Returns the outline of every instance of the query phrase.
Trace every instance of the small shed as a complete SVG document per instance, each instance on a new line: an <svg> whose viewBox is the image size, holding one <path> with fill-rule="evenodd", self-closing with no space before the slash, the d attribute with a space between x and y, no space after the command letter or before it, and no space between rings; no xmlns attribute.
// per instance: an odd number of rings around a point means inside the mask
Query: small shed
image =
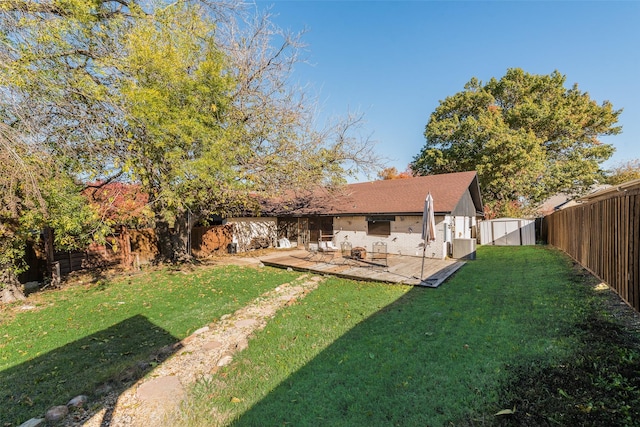
<svg viewBox="0 0 640 427"><path fill-rule="evenodd" d="M535 245L535 221L530 219L508 218L500 218L498 219L488 220L480 222L480 244L485 245L517 246L522 245Z"/></svg>

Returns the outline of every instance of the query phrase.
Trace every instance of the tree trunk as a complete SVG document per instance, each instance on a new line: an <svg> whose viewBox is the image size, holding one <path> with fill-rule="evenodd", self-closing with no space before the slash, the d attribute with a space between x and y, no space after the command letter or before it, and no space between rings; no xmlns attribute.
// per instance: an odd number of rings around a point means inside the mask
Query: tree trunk
<svg viewBox="0 0 640 427"><path fill-rule="evenodd" d="M176 263L187 262L192 259L190 251L190 239L191 225L188 211L181 211L176 215L174 227L170 228L168 223L163 215L156 213L156 229L159 257L159 262L165 262Z"/></svg>
<svg viewBox="0 0 640 427"><path fill-rule="evenodd" d="M4 268L0 270L0 287L1 291L0 296L0 300L4 303L8 303L20 300L24 300L26 298L21 288L22 287L12 269L8 268Z"/></svg>
<svg viewBox="0 0 640 427"><path fill-rule="evenodd" d="M47 277L53 278L54 270L53 272L54 254L54 238L53 229L47 226L44 229L43 237L44 236L43 243L46 259Z"/></svg>
<svg viewBox="0 0 640 427"><path fill-rule="evenodd" d="M129 229L125 226L121 226L120 231L120 239L122 250L122 258L121 265L126 269L130 269L133 264L133 260L131 252L131 242Z"/></svg>

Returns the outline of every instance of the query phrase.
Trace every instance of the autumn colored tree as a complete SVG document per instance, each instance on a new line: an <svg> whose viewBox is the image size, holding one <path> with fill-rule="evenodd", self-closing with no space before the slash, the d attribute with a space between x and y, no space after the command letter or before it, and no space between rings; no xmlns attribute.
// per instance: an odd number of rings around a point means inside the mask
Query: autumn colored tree
<svg viewBox="0 0 640 427"><path fill-rule="evenodd" d="M151 227L153 223L153 213L149 206L149 196L144 192L139 184L131 184L120 182L112 182L108 183L100 182L96 182L87 186L82 192L104 224L110 227L117 226L124 226L132 228L142 228Z"/></svg>
<svg viewBox="0 0 640 427"><path fill-rule="evenodd" d="M379 180L401 179L408 178L412 178L413 174L409 166L404 172L398 172L397 168L393 167L389 167L384 169L377 174Z"/></svg>
<svg viewBox="0 0 640 427"><path fill-rule="evenodd" d="M617 185L629 181L633 180L640 179L640 159L635 159L631 160L625 161L616 165L610 170L608 170L605 182L611 185Z"/></svg>
<svg viewBox="0 0 640 427"><path fill-rule="evenodd" d="M612 104L606 101L599 105L575 84L569 89L565 88L566 77L556 71L548 75L533 75L516 68L510 70L500 79L492 78L486 85L474 77L465 85L464 90L445 99L431 115L425 131L426 144L411 164L412 171L419 175L474 170L478 172L484 202L497 215L513 210L514 203L523 211L532 210L543 200L556 193L581 194L604 177L600 165L612 155L614 149L611 145L602 143L599 138L604 135L615 135L622 129L615 125L621 110L614 110Z"/></svg>

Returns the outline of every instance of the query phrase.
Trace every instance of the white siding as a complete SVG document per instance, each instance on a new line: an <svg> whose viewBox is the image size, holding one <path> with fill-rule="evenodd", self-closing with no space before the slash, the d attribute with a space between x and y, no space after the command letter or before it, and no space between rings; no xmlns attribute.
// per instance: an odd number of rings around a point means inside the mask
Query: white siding
<svg viewBox="0 0 640 427"><path fill-rule="evenodd" d="M506 246L523 245L535 245L535 220L512 218L501 218L499 219L490 220L480 222L480 243L484 245L502 245Z"/></svg>

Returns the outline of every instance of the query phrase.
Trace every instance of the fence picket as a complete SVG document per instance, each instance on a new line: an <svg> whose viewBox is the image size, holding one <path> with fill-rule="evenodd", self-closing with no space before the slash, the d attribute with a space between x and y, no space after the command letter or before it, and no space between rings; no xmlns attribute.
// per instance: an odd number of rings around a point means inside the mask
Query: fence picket
<svg viewBox="0 0 640 427"><path fill-rule="evenodd" d="M544 218L544 228L547 232L548 243L562 250L600 279L604 281L637 311L640 311L640 185L617 192L611 192L606 195L566 209L558 211Z"/></svg>

